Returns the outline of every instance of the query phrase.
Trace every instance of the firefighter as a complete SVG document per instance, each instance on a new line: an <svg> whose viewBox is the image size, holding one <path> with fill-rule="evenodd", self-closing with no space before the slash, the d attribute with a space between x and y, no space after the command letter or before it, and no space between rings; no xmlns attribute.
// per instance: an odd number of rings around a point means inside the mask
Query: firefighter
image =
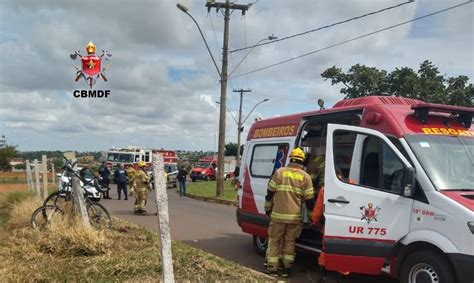
<svg viewBox="0 0 474 283"><path fill-rule="evenodd" d="M146 206L147 198L149 187L150 176L146 173L146 164L143 160L138 163L139 168L136 172L134 179L133 187L135 188L136 195L135 200L134 213L139 214L146 214Z"/></svg>
<svg viewBox="0 0 474 283"><path fill-rule="evenodd" d="M315 194L317 195L319 191L324 185L325 163L325 145L322 143L320 147L314 148L315 154L314 158L312 155L309 158L307 166L307 171L311 176L314 188L315 188Z"/></svg>
<svg viewBox="0 0 474 283"><path fill-rule="evenodd" d="M130 196L134 194L132 193L135 193L135 188L134 183L136 172L137 172L133 166L134 165L129 165L127 169L128 180L128 184L130 188L129 193Z"/></svg>
<svg viewBox="0 0 474 283"><path fill-rule="evenodd" d="M283 268L282 277L290 277L295 257L295 241L299 236L302 230L302 203L304 200L308 212L313 211L314 201L314 192L311 177L303 169L303 163L305 159L305 154L303 150L299 148L295 148L290 154L290 162L288 166L280 168L273 175L269 183L266 197L265 208L266 214L271 218L268 231L267 271L270 275L276 275L279 267L279 257L281 256L283 263Z"/></svg>

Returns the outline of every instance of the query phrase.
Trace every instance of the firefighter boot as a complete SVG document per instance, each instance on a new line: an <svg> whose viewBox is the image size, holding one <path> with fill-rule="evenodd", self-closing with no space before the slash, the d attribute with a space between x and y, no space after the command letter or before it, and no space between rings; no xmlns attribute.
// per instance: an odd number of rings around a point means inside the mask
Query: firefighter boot
<svg viewBox="0 0 474 283"><path fill-rule="evenodd" d="M284 267L282 271L282 276L283 278L287 278L291 276L292 272L292 268L286 268Z"/></svg>

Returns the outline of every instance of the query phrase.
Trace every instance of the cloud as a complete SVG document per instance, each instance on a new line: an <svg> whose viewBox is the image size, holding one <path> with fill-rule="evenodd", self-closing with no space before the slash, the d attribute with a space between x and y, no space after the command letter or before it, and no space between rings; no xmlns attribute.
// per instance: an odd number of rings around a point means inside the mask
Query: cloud
<svg viewBox="0 0 474 283"><path fill-rule="evenodd" d="M177 9L174 1L92 1L17 0L0 2L0 132L5 133L8 141L19 146L20 150L59 149L95 150L131 145L177 149L207 150L215 148L215 136L218 128L220 87L218 75L193 21ZM346 70L355 63L391 70L397 67L409 66L415 69L426 59L430 60L449 76L466 75L473 78L474 47L472 10L462 8L318 53L259 72L232 78L228 81L227 116L227 141L235 141L238 132L234 119L238 116L239 98L232 88L252 88L244 98L243 117L247 116L255 105L267 97L270 101L260 104L247 118L243 139L256 116L264 118L317 109L316 100L322 98L329 107L343 97L339 92L340 87L323 80L320 75L325 69L334 65ZM255 43L271 34L282 37L315 28L399 3L399 1L318 1L304 0L296 1L259 1L250 8L245 17L235 12L230 21L230 48L234 49ZM328 29L253 49L233 75L240 74L318 49L461 2L460 1L419 1L376 15ZM68 57L75 49L84 52L84 47L92 39L99 51L106 48L112 55L111 64L107 72L108 82L98 80L95 89L111 89L112 95L106 99L79 99L72 96L72 90L88 88L84 81L74 82L75 70L72 64L80 65L79 60L73 61ZM223 16L213 10L208 15L203 2L183 1L200 25L219 67L221 63ZM229 71L233 70L249 50L232 53L229 59Z"/></svg>

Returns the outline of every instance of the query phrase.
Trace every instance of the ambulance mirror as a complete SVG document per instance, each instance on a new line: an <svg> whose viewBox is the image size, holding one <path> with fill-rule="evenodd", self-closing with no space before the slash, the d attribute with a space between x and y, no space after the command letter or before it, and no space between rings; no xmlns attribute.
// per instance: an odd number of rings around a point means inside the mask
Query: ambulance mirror
<svg viewBox="0 0 474 283"><path fill-rule="evenodd" d="M402 189L403 187L403 196L407 197L411 197L414 195L415 191L415 169L411 167L410 168L406 168L404 169L403 180Z"/></svg>

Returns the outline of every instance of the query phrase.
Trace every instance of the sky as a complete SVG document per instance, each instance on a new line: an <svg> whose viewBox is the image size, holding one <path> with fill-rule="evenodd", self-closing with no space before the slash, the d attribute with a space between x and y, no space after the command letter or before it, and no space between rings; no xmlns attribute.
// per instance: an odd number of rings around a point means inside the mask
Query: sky
<svg viewBox="0 0 474 283"><path fill-rule="evenodd" d="M177 3L184 4L199 24L219 68L221 64L223 33L223 14L214 10L207 12L204 0L139 0L65 1L43 0L0 0L0 133L5 135L8 143L22 151L51 150L99 151L115 147L136 146L182 150L217 150L220 88L219 77L196 26L186 14L176 8ZM356 63L390 71L407 66L416 70L425 59L433 62L444 76L468 75L472 84L474 75L474 2L462 7L271 68L246 75L250 71L460 3L467 0L418 0L403 6L358 20L301 36L255 48L242 60L249 50L230 53L229 73L239 65L229 80L227 92L226 142L236 142L239 95L234 89L252 89L244 95L243 117L247 118L242 135L244 141L253 120L318 109L317 100L322 98L328 107L343 98L338 85L333 86L319 75L327 68L337 66L346 71ZM238 10L231 14L229 44L231 50L252 45L272 35L282 38L404 2L406 0L251 0L247 2L239 0L239 4L253 3L244 17ZM74 61L68 56L76 50L86 53L85 47L90 40L96 45L99 55L103 48L112 54L107 73L108 81L98 80L93 89L111 90L109 98L74 98L73 90L88 89L84 80L74 81L76 72L72 64L81 65L78 60ZM255 105L268 97L269 101L260 104L250 113Z"/></svg>

